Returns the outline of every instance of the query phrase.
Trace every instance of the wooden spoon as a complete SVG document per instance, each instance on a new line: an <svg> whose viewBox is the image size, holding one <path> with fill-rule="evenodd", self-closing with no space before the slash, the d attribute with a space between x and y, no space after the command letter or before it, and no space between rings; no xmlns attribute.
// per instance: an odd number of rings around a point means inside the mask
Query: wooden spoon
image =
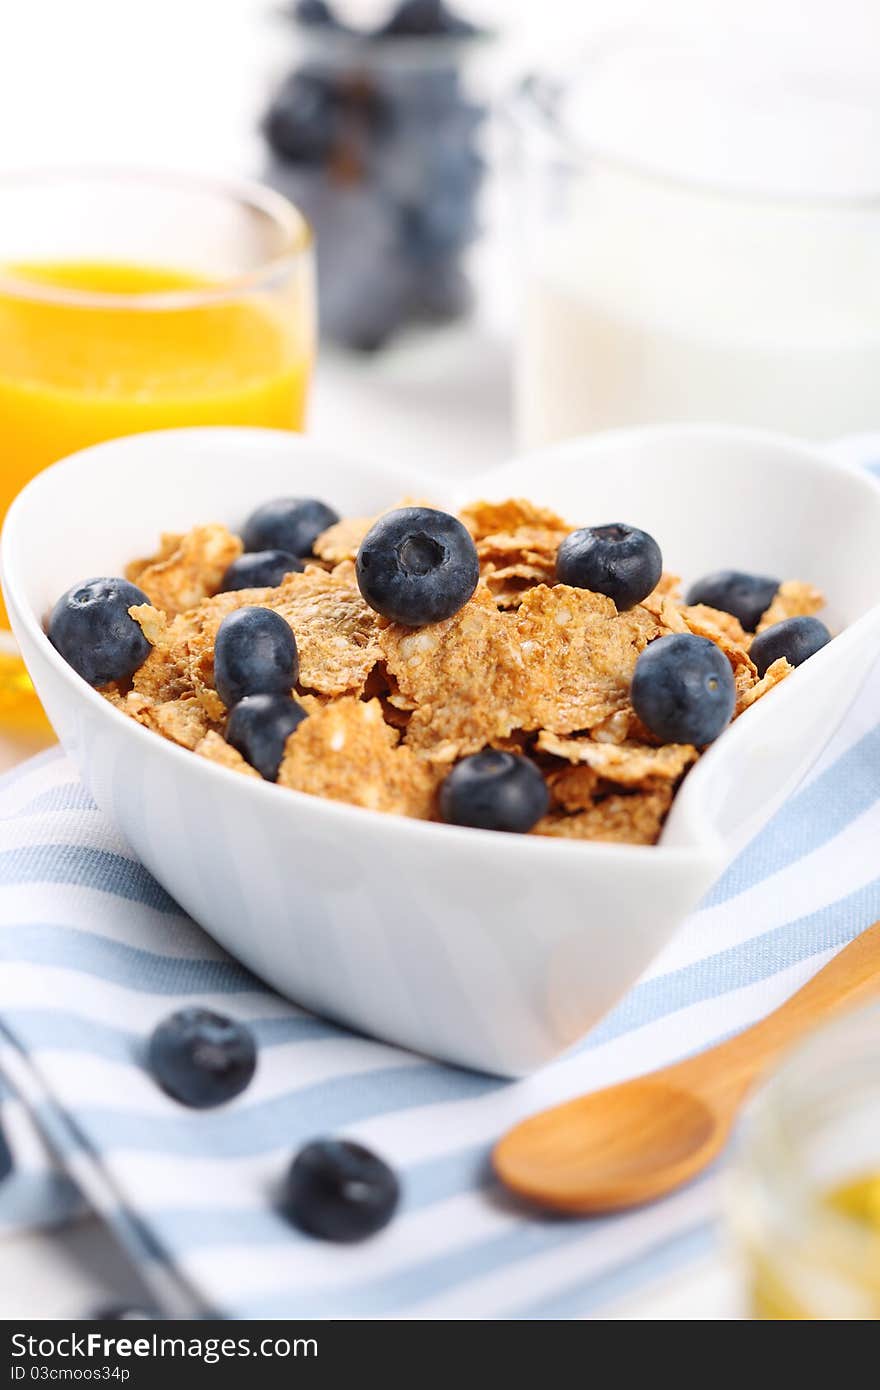
<svg viewBox="0 0 880 1390"><path fill-rule="evenodd" d="M772 1014L732 1039L670 1067L551 1108L516 1125L497 1143L493 1155L494 1168L503 1182L519 1195L560 1211L591 1213L620 1209L653 1200L673 1190L701 1171L722 1149L747 1090L760 1072L783 1050L822 1019L855 1002L880 993L880 926L879 922L859 936Z"/></svg>

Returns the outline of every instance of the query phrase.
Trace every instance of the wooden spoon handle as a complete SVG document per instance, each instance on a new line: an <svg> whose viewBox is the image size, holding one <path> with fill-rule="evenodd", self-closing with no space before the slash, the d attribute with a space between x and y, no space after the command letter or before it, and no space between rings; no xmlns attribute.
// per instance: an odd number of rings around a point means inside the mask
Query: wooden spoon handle
<svg viewBox="0 0 880 1390"><path fill-rule="evenodd" d="M726 1093L742 1094L756 1077L776 1056L823 1019L838 1011L880 994L880 923L875 923L842 950L799 990L763 1020L727 1042L682 1064L690 1074L688 1079L704 1095ZM704 1056L707 1064L700 1066Z"/></svg>

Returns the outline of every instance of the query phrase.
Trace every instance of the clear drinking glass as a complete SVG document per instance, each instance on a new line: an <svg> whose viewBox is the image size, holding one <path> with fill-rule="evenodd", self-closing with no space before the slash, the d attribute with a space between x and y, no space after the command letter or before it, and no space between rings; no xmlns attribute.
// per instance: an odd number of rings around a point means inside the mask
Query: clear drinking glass
<svg viewBox="0 0 880 1390"><path fill-rule="evenodd" d="M753 1101L744 1119L730 1195L733 1233L741 1255L750 1310L755 1318L774 1320L871 1320L880 1318L880 1006L874 1005L821 1030L797 1051Z"/></svg>
<svg viewBox="0 0 880 1390"><path fill-rule="evenodd" d="M667 420L723 421L823 437L880 427L880 114L874 78L778 51L713 47L701 40L650 35L615 39L593 48L570 72L526 82L510 104L516 182L517 286L522 302L516 349L515 404L519 439L527 447L581 432Z"/></svg>
<svg viewBox="0 0 880 1390"><path fill-rule="evenodd" d="M16 493L42 468L77 449L112 437L175 426L228 424L302 429L314 350L314 301L311 233L302 215L281 195L255 185L178 176L106 170L34 173L0 178L0 521ZM25 727L40 719L39 708L8 633L0 633L0 728ZM7 624L0 602L0 630Z"/></svg>

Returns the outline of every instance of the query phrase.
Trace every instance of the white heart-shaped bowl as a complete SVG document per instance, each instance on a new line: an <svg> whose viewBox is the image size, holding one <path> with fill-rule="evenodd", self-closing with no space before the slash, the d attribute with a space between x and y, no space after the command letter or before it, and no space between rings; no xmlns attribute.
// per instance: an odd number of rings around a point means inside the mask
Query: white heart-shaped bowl
<svg viewBox="0 0 880 1390"><path fill-rule="evenodd" d="M3 587L17 641L53 725L103 811L155 877L195 920L272 987L315 1011L385 1039L445 1060L503 1075L524 1075L578 1040L641 974L724 867L736 847L765 821L825 744L880 652L880 487L798 442L735 430L666 427L577 440L516 461L458 487L379 465L368 472L286 432L198 428L130 437L85 450L40 474L14 502L1 537ZM656 535L670 568L688 578L725 566L810 580L829 596L829 621L841 634L724 734L687 778L658 847L585 844L420 823L334 803L241 777L171 744L118 712L65 665L43 634L44 617L59 594L87 575L120 573L130 557L151 551L159 533L217 519L236 529L258 502L293 492L324 497L345 515L379 511L408 493L451 505L477 497L528 496L583 524L622 519Z"/></svg>

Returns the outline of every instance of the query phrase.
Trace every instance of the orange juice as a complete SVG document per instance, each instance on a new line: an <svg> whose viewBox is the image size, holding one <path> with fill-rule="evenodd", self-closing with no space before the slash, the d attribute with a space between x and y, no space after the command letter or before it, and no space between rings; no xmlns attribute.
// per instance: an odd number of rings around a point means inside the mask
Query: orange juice
<svg viewBox="0 0 880 1390"><path fill-rule="evenodd" d="M42 467L86 445L118 436L179 425L228 424L302 428L311 358L307 324L283 313L284 304L260 302L259 296L212 302L200 297L187 304L180 291L211 289L206 281L167 269L96 263L15 266L10 272L18 282L127 298L107 306L61 298L36 299L0 292L0 517L23 485ZM137 308L138 296L168 294L168 307Z"/></svg>
<svg viewBox="0 0 880 1390"><path fill-rule="evenodd" d="M185 271L135 264L79 261L17 265L0 268L0 522L16 493L44 466L86 445L127 434L184 425L252 425L302 429L312 360L311 311L301 282L250 291L234 285L228 289ZM33 717L33 700L22 696L20 667L7 657L0 669L0 727L27 724ZM0 599L0 628L7 618Z"/></svg>

